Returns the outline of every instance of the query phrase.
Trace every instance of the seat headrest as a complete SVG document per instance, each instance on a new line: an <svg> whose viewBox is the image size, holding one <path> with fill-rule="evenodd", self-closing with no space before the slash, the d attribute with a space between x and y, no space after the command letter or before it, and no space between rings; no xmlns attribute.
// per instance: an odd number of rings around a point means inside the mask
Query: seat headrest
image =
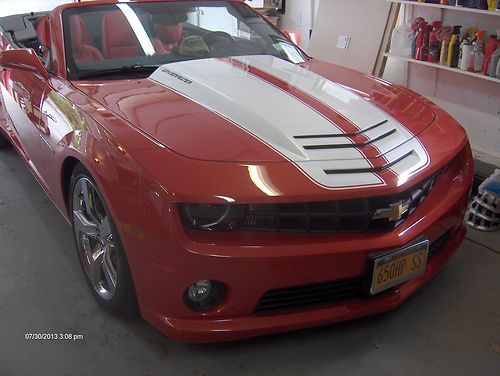
<svg viewBox="0 0 500 376"><path fill-rule="evenodd" d="M113 11L108 13L103 17L102 26L103 43L105 43L109 46L115 47L120 46L126 46L138 44L137 38L129 22L121 11Z"/></svg>
<svg viewBox="0 0 500 376"><path fill-rule="evenodd" d="M83 33L82 26L80 21L79 16L71 16L69 20L71 38L72 48L74 51L80 49L84 43L83 42Z"/></svg>
<svg viewBox="0 0 500 376"><path fill-rule="evenodd" d="M44 46L48 48L51 48L50 28L49 21L49 17L47 16L43 16L37 21L36 25L36 29L40 43Z"/></svg>
<svg viewBox="0 0 500 376"><path fill-rule="evenodd" d="M175 25L157 25L158 36L162 43L167 44L171 44L178 43L182 36L183 29L183 25L184 24L180 23Z"/></svg>

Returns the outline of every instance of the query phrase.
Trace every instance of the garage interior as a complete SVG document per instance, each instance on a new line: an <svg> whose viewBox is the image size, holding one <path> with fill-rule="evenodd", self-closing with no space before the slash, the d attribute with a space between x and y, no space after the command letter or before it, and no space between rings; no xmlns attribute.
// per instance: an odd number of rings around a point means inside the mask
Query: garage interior
<svg viewBox="0 0 500 376"><path fill-rule="evenodd" d="M0 375L188 375L423 375L499 375L500 369L500 231L487 232L470 229L461 247L435 278L395 311L337 324L256 338L232 343L198 345L177 343L162 335L141 319L118 319L109 315L95 303L82 276L70 228L12 147L0 150L0 297L2 303L0 311ZM463 125L469 135L475 158L475 195L479 185L500 167L500 79L488 80L411 62L391 55L388 36L396 25L418 16L433 20L440 17L447 24L480 25L492 32L500 28L500 12L490 14L449 12L439 8L414 6L405 1L367 0L287 0L284 12L271 13L280 28L297 30L301 36L301 47L313 56L371 74L417 91L445 109ZM25 333L48 333L53 332L72 333L73 341L30 341L25 339ZM0 9L15 3L11 0L0 0ZM44 8L43 1L33 1L31 5ZM262 13L269 11L271 4L266 0ZM24 11L32 10L23 2Z"/></svg>
<svg viewBox="0 0 500 376"><path fill-rule="evenodd" d="M3 375L30 375L42 369L53 375L115 375L218 375L222 374L261 375L329 375L333 374L366 375L478 374L497 375L500 365L500 285L497 280L500 267L500 245L498 232L489 234L472 231L457 253L438 275L412 298L393 312L324 327L268 336L234 343L201 345L180 344L163 336L141 319L122 320L114 318L102 310L93 300L81 275L69 227L13 150L1 151L0 166L0 228L2 262L0 266L0 279L2 304L0 330L6 339L0 342L0 370ZM24 334L32 332L51 332L55 330L84 335L84 339L70 342L25 341Z"/></svg>

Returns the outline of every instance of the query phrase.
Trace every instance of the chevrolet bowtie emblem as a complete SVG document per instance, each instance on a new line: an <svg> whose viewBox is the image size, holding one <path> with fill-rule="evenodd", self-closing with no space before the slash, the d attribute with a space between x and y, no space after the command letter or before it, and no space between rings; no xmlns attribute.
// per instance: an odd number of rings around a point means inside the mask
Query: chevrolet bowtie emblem
<svg viewBox="0 0 500 376"><path fill-rule="evenodd" d="M390 208L378 209L373 217L374 220L379 219L387 219L390 221L398 221L408 212L410 204L406 203L402 204L400 203L390 204Z"/></svg>

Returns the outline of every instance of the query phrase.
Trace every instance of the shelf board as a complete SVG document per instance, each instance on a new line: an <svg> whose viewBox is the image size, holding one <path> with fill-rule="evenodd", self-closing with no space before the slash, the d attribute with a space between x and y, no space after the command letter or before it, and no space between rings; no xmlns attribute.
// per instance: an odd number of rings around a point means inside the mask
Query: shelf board
<svg viewBox="0 0 500 376"><path fill-rule="evenodd" d="M466 12L480 14L495 16L500 16L500 11L495 11L475 9L473 8L461 7L446 5L437 4L429 3L423 3L415 1L391 0L387 0L387 1L401 4L405 4L413 6L428 7L433 8L437 8L454 11L462 12Z"/></svg>
<svg viewBox="0 0 500 376"><path fill-rule="evenodd" d="M434 63L424 61L416 60L410 57L401 56L389 53L385 53L384 56L396 59L401 60L420 65L423 65L452 72L459 74L470 76L479 79L481 79L497 83L500 83L500 79L495 78L488 76L476 73L461 70L457 68L453 68Z"/></svg>

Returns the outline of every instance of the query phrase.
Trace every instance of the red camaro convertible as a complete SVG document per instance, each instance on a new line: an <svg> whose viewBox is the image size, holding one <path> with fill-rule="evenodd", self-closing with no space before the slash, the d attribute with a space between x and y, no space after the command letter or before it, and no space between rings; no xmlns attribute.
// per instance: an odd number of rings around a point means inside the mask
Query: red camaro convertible
<svg viewBox="0 0 500 376"><path fill-rule="evenodd" d="M72 228L79 260L93 295L101 306L114 314L129 315L138 312L159 331L177 340L189 342L225 341L331 323L394 309L432 278L457 249L466 234L462 222L473 176L471 152L465 132L457 122L434 104L406 89L351 70L312 59L241 1L107 1L66 4L49 13L31 13L0 18L1 82L0 111L0 146L13 145Z"/></svg>

